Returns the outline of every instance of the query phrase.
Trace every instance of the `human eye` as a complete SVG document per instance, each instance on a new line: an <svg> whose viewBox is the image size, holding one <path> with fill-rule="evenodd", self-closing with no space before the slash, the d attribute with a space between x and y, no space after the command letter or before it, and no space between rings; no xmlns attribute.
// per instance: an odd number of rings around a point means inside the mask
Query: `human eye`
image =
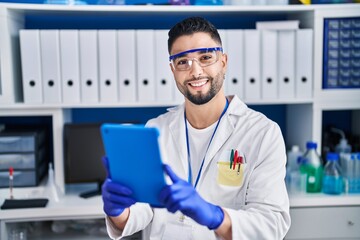
<svg viewBox="0 0 360 240"><path fill-rule="evenodd" d="M179 58L175 60L175 65L180 66L180 65L184 65L188 64L188 59L184 58Z"/></svg>
<svg viewBox="0 0 360 240"><path fill-rule="evenodd" d="M211 53L204 53L199 56L199 61L202 63L208 63L213 61L214 59L214 55Z"/></svg>

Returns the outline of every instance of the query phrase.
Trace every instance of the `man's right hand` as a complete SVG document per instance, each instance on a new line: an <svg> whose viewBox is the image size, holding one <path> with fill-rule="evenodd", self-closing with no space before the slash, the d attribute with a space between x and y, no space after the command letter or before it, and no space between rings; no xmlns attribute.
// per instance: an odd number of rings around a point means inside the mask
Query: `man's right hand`
<svg viewBox="0 0 360 240"><path fill-rule="evenodd" d="M118 216L123 212L125 208L127 208L136 203L136 201L131 197L132 191L128 188L120 184L114 182L109 178L107 178L102 186L102 197L104 205L104 212L109 216L114 217Z"/></svg>
<svg viewBox="0 0 360 240"><path fill-rule="evenodd" d="M104 205L103 209L105 213L109 216L114 217L119 216L123 212L125 208L127 208L136 203L136 202L131 196L132 192L129 188L118 183L112 182L109 170L109 166L107 157L103 157L102 159L105 169L107 173L107 177L104 182L102 186L102 197Z"/></svg>

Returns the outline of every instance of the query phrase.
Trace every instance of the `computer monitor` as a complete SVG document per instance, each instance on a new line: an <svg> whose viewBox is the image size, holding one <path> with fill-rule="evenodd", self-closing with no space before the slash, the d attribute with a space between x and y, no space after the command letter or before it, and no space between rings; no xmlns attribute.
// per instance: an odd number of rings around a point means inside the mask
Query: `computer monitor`
<svg viewBox="0 0 360 240"><path fill-rule="evenodd" d="M91 124L69 123L64 125L64 145L65 167L65 183L97 183L97 189L93 191L80 194L80 196L85 198L101 194L101 185L106 177L106 171L102 163L102 158L105 154L104 148L102 143L100 129L100 124Z"/></svg>

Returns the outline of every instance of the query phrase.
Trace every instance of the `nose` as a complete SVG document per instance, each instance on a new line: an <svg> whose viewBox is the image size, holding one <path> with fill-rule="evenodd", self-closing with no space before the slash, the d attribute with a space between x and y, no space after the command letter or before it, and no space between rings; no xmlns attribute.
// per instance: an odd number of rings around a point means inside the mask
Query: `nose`
<svg viewBox="0 0 360 240"><path fill-rule="evenodd" d="M203 69L200 65L197 59L192 59L190 69L190 73L192 76L197 77L201 75L203 71ZM196 63L196 64L193 63L197 62Z"/></svg>

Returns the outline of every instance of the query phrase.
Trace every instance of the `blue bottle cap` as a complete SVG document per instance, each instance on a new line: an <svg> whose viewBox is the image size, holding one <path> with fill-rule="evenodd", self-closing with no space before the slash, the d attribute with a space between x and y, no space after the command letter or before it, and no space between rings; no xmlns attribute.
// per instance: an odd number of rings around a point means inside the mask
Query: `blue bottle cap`
<svg viewBox="0 0 360 240"><path fill-rule="evenodd" d="M317 147L317 143L310 141L309 140L306 144L306 148L309 149L316 149Z"/></svg>
<svg viewBox="0 0 360 240"><path fill-rule="evenodd" d="M339 155L336 153L332 152L328 152L327 155L327 161L335 161L339 160Z"/></svg>

